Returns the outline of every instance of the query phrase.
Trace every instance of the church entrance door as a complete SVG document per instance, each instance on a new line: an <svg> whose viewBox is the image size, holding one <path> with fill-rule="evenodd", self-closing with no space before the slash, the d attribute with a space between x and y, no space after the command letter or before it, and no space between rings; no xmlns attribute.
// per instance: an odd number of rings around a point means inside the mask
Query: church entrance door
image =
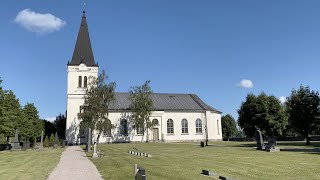
<svg viewBox="0 0 320 180"><path fill-rule="evenodd" d="M159 135L158 128L153 128L153 139L154 141L158 141L159 139Z"/></svg>

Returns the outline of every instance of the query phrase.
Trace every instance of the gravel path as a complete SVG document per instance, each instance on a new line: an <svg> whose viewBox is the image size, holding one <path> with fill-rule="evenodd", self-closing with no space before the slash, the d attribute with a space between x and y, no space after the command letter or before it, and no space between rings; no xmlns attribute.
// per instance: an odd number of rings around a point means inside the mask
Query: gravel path
<svg viewBox="0 0 320 180"><path fill-rule="evenodd" d="M51 180L102 180L102 178L100 174L93 163L87 158L83 150L78 146L68 146L62 155L59 163L51 173L48 179Z"/></svg>

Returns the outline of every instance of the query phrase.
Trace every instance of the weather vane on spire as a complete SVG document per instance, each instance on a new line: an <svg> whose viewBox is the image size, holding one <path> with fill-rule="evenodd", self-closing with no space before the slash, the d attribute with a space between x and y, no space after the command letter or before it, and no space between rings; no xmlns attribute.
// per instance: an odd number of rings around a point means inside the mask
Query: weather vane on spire
<svg viewBox="0 0 320 180"><path fill-rule="evenodd" d="M83 7L83 13L85 13L86 8L86 4L85 0L84 0Z"/></svg>

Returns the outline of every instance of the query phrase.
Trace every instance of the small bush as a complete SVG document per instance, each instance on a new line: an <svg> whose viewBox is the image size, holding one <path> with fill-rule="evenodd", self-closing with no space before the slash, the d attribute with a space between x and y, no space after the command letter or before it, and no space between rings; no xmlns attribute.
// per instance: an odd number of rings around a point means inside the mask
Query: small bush
<svg viewBox="0 0 320 180"><path fill-rule="evenodd" d="M44 140L44 147L49 147L49 139L47 135Z"/></svg>

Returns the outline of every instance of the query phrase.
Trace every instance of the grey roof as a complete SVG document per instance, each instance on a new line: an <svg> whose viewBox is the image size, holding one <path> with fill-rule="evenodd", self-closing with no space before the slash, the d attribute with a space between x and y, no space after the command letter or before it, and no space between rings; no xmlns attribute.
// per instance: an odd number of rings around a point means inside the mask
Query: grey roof
<svg viewBox="0 0 320 180"><path fill-rule="evenodd" d="M86 19L85 12L83 12L83 14L79 31L72 59L70 63L67 64L70 65L79 65L82 63L86 64L88 66L97 66L97 64L95 63L92 49L90 39L87 22Z"/></svg>
<svg viewBox="0 0 320 180"><path fill-rule="evenodd" d="M156 93L151 93L151 98L153 102L154 110L159 111L167 110L172 111L202 111L206 110L213 111L218 113L222 113L220 111L204 103L197 95L193 94L178 94ZM109 109L112 110L129 110L130 101L129 99L130 93L116 93L116 98L115 102L110 105Z"/></svg>

